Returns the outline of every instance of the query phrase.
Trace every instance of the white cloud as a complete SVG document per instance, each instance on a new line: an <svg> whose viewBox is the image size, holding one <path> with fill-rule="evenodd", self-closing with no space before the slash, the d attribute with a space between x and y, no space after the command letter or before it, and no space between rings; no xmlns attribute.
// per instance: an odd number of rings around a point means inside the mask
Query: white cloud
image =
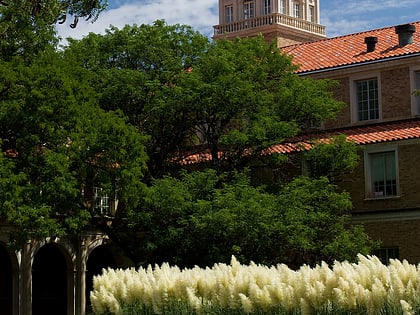
<svg viewBox="0 0 420 315"><path fill-rule="evenodd" d="M121 28L127 24L149 24L158 19L164 19L169 24L184 24L191 25L194 29L207 36L211 37L213 33L212 26L218 24L218 0L110 0L110 6L108 10L102 13L95 23L80 21L76 29L70 29L69 24L73 21L69 21L64 25L58 25L59 35L63 37L81 38L90 32L103 33L111 25ZM331 37L354 33L382 27L407 23L419 20L420 10L417 0L355 0L351 1L321 0L321 24L326 25L327 36Z"/></svg>
<svg viewBox="0 0 420 315"><path fill-rule="evenodd" d="M207 36L211 36L213 32L212 26L218 23L218 0L162 0L148 2L138 1L129 3L129 2L124 3L117 7L114 2L112 7L100 15L97 21L93 23L80 20L76 29L70 29L69 24L73 22L68 20L65 24L57 26L57 30L60 36L64 38L71 37L79 39L91 32L98 33L103 33L111 25L121 28L127 24L135 24L139 25L144 24L149 24L159 19L163 19L169 24L184 24L191 25L194 29Z"/></svg>
<svg viewBox="0 0 420 315"><path fill-rule="evenodd" d="M362 0L346 2L330 0L321 1L321 23L327 26L327 36L331 37L341 35L349 34L383 27L390 26L412 22L418 20L418 0L384 0L380 1L368 0Z"/></svg>

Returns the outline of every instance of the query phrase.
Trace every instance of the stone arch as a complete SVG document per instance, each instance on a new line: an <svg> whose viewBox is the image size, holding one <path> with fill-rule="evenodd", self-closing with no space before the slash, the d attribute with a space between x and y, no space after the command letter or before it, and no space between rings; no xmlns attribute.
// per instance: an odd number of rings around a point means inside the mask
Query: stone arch
<svg viewBox="0 0 420 315"><path fill-rule="evenodd" d="M100 245L93 249L88 257L86 264L86 288L85 292L86 298L86 309L89 313L91 311L90 294L93 288L93 277L100 274L104 268L116 268L117 266L116 260L109 246L105 245Z"/></svg>
<svg viewBox="0 0 420 315"><path fill-rule="evenodd" d="M9 251L5 244L0 243L0 306L1 314L7 315L11 315L18 314L18 263L16 255Z"/></svg>
<svg viewBox="0 0 420 315"><path fill-rule="evenodd" d="M58 314L69 315L74 313L74 292L73 288L74 284L74 271L72 258L65 248L59 244L51 242L52 243L46 243L35 252L33 257L32 272L32 315L54 315Z"/></svg>
<svg viewBox="0 0 420 315"><path fill-rule="evenodd" d="M86 310L88 314L91 310L90 297L90 293L93 288L93 277L102 273L102 270L108 268L126 268L134 266L134 263L122 253L120 249L115 246L112 242L102 242L99 245L91 249L89 252L88 258L86 262L86 279L85 277L86 285L85 293L86 303Z"/></svg>

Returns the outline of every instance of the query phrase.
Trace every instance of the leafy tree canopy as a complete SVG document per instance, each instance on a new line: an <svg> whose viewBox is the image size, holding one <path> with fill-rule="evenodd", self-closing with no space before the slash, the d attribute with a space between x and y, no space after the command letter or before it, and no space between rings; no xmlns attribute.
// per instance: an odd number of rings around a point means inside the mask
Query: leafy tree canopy
<svg viewBox="0 0 420 315"><path fill-rule="evenodd" d="M99 102L104 109L120 109L129 117L129 121L151 137L147 151L150 158L148 166L152 176L160 176L165 173L175 157L184 158L184 153L196 150L210 152L214 164L222 168L243 167L251 155L254 159L270 146L296 134L310 122L331 118L341 109L342 103L333 100L331 90L334 85L331 81L304 79L298 77L294 72L296 68L288 57L277 48L266 44L262 37L241 39L233 41L221 40L211 42L187 26L175 25L171 26L162 21L157 21L152 25L126 26L122 29L112 28L104 35L90 35L79 41L71 41L67 53L75 55L82 66L97 72L96 85L101 94Z"/></svg>
<svg viewBox="0 0 420 315"><path fill-rule="evenodd" d="M315 264L323 260L331 263L335 259L355 259L357 253L368 253L374 243L369 240L361 227L345 228L351 206L349 195L345 193L338 193L325 177L315 180L303 177L296 178L275 194L267 193L263 187L255 187L251 184L248 176L243 173L238 173L229 181L225 175L218 175L210 169L203 172L184 173L180 179L166 177L155 181L148 189L139 209L130 213L130 225L137 231L143 231L140 235L140 245L132 249L143 264L168 261L181 266L208 265L218 262L228 262L232 254L247 263L251 260L258 263L275 264L281 262L297 268L303 263Z"/></svg>
<svg viewBox="0 0 420 315"><path fill-rule="evenodd" d="M80 66L94 74L89 77L98 94L98 103L104 110L121 110L136 128L150 137L147 144L149 185L138 207L129 208L129 217L113 225L113 235L137 261L145 263L168 261L182 265L205 264L228 260L231 254L261 262L286 262L296 265L304 261L312 263L324 259L350 257L359 251L366 252L371 245L363 231L344 228L351 204L347 195L336 191L322 175L331 178L355 166L355 147L340 138L330 144L316 146L307 159L313 179L299 178L277 191L251 186L248 177L240 173L252 159L258 159L267 148L297 134L318 121L332 118L344 106L331 96L335 82L297 77L291 58L273 46L267 45L261 37L210 42L200 34L183 25L168 25L163 21L156 21L153 25L127 26L121 29L112 28L104 35L91 34L81 40L71 40L64 55L78 61ZM186 155L194 152L210 152L214 167L201 173L184 174L180 179L164 175ZM223 170L237 171L224 174Z"/></svg>
<svg viewBox="0 0 420 315"><path fill-rule="evenodd" d="M298 78L290 58L258 38L211 42L188 26L178 25L169 26L163 21L156 21L153 25L127 26L122 29L112 28L104 35L91 34L82 40L70 40L67 48L60 52L55 49L57 41L52 25L52 18L57 19L58 5L64 5L63 14L87 16L101 12L102 4L90 1L50 1L40 4L30 1L4 2L0 7L0 120L1 147L0 162L0 219L17 227L11 239L18 245L29 238L78 234L90 223L97 224L94 187L99 187L101 194L119 202L114 224L101 226L141 263L169 261L182 265L205 264L228 260L233 253L244 261L300 263L355 257L355 252L366 252L371 244L361 229L344 229L350 204L347 194L337 192L324 176L331 170L319 161L318 154L332 160L348 147L339 141L333 151L323 147L308 157L315 179L297 178L274 193L252 185L249 178L241 172L251 160L259 157L268 147L300 132L314 121L333 117L343 104L332 99L333 82ZM203 172L185 173L179 178L167 176L185 155L195 150L211 153L214 168ZM344 164L333 164L332 171L346 169L352 159L343 159Z"/></svg>
<svg viewBox="0 0 420 315"><path fill-rule="evenodd" d="M347 140L344 135L340 135L331 138L329 142L316 142L312 149L305 152L304 157L306 164L308 173L311 177L318 178L322 176L327 176L332 181L338 180L336 178L345 174L351 173L358 164L359 160L359 156L357 153L357 148L355 143Z"/></svg>
<svg viewBox="0 0 420 315"><path fill-rule="evenodd" d="M41 52L49 45L58 43L58 39L55 33L54 27L55 23L64 23L67 16L71 16L74 20L69 27L76 27L79 18L86 18L95 21L100 13L107 7L107 0L0 0L0 57L5 60L17 55L29 58L34 54Z"/></svg>
<svg viewBox="0 0 420 315"><path fill-rule="evenodd" d="M149 172L154 176L165 173L167 169L169 158L176 152L184 150L192 142L191 138L195 137L194 130L195 121L191 114L191 102L190 89L181 84L182 77L191 70L200 54L208 48L210 40L188 26L182 25L168 25L163 21L156 21L153 25L127 26L121 29L113 27L104 35L90 34L81 40L70 40L70 45L65 54L75 56L81 65L95 73L96 77L93 82L99 92L99 97L98 101L101 107L107 110L122 110L133 125L137 126L140 131L150 136L147 151L150 158L149 163Z"/></svg>
<svg viewBox="0 0 420 315"><path fill-rule="evenodd" d="M96 93L88 81L89 73L71 63L69 59L65 60L54 50L50 50L33 57L30 64L22 63L20 58L9 61L0 61L0 115L1 149L2 155L0 164L2 176L1 194L4 198L0 207L0 217L7 222L19 227L12 237L18 244L31 237L36 237L78 233L94 215L92 188L99 187L112 199L116 193L120 203L120 209L134 205L142 188L141 180L145 167L144 138L133 126L129 125L121 113L101 110L97 105Z"/></svg>

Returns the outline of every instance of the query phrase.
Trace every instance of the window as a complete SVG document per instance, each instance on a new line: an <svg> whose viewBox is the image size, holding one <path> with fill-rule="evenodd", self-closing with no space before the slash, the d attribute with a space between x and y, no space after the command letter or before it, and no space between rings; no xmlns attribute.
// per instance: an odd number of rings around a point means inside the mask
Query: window
<svg viewBox="0 0 420 315"><path fill-rule="evenodd" d="M264 0L264 14L267 15L272 13L272 9L271 0Z"/></svg>
<svg viewBox="0 0 420 315"><path fill-rule="evenodd" d="M414 87L415 91L419 93L420 91L420 71L415 71L414 74ZM415 101L415 114L419 115L420 113L420 95L416 95L418 94L414 95Z"/></svg>
<svg viewBox="0 0 420 315"><path fill-rule="evenodd" d="M98 187L94 187L93 190L94 210L97 214L102 214L100 215L109 214L110 207L109 200L109 195L104 192L103 192L102 188Z"/></svg>
<svg viewBox="0 0 420 315"><path fill-rule="evenodd" d="M310 5L312 6L309 6L309 21L311 22L315 22L315 10L314 6Z"/></svg>
<svg viewBox="0 0 420 315"><path fill-rule="evenodd" d="M227 5L229 6L225 6L225 23L229 23L233 22L233 6L231 5Z"/></svg>
<svg viewBox="0 0 420 315"><path fill-rule="evenodd" d="M375 250L373 254L379 258L383 264L389 264L389 260L392 259L399 259L399 248L397 247L384 247L386 248L381 248L377 250Z"/></svg>
<svg viewBox="0 0 420 315"><path fill-rule="evenodd" d="M280 0L279 12L282 14L283 14L287 13L285 11L285 7L284 0Z"/></svg>
<svg viewBox="0 0 420 315"><path fill-rule="evenodd" d="M366 181L367 198L379 198L394 197L398 195L397 182L398 182L397 169L397 151L395 150L381 151L376 151L366 152L365 156L366 162L365 161Z"/></svg>
<svg viewBox="0 0 420 315"><path fill-rule="evenodd" d="M293 9L294 17L299 18L300 16L300 7L299 3L295 2L293 6Z"/></svg>
<svg viewBox="0 0 420 315"><path fill-rule="evenodd" d="M244 2L244 18L246 19L253 18L255 16L254 5L254 1L248 1Z"/></svg>
<svg viewBox="0 0 420 315"><path fill-rule="evenodd" d="M356 81L357 99L357 111L358 121L364 121L368 120L379 119L379 108L378 85L378 81L376 78L372 78L372 79Z"/></svg>

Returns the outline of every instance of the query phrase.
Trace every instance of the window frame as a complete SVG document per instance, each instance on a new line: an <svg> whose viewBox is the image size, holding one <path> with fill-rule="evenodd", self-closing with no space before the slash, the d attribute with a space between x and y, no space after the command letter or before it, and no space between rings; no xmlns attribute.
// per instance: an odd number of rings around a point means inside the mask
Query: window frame
<svg viewBox="0 0 420 315"><path fill-rule="evenodd" d="M364 124L372 122L377 122L382 120L382 100L381 78L379 72L371 72L373 73L362 74L364 75L350 77L350 96L351 118L351 123L364 123ZM358 90L357 86L358 82L372 80L376 78L377 84L377 89L378 93L377 97L378 101L378 118L362 120L359 119L359 109Z"/></svg>
<svg viewBox="0 0 420 315"><path fill-rule="evenodd" d="M374 250L373 254L380 259L383 264L388 265L389 265L391 259L400 259L400 248L397 246L393 246L391 247L382 247L378 249Z"/></svg>
<svg viewBox="0 0 420 315"><path fill-rule="evenodd" d="M279 13L282 14L287 14L286 6L285 4L285 0L280 0L279 3Z"/></svg>
<svg viewBox="0 0 420 315"><path fill-rule="evenodd" d="M315 23L316 19L315 18L315 6L312 4L310 4L308 10L308 21L314 23Z"/></svg>
<svg viewBox="0 0 420 315"><path fill-rule="evenodd" d="M243 9L244 19L251 19L255 17L255 1L251 0L245 0L243 4ZM251 14L248 13L251 12Z"/></svg>
<svg viewBox="0 0 420 315"><path fill-rule="evenodd" d="M417 76L418 74L420 80L420 66L415 66L417 67L410 67L410 82L411 102L411 112L413 116L419 116L420 114L420 96L416 96L412 94L416 89L420 90L420 86L416 87L420 84L420 82L417 84Z"/></svg>
<svg viewBox="0 0 420 315"><path fill-rule="evenodd" d="M399 171L399 165L398 148L397 144L387 145L371 145L365 148L364 153L364 160L365 182L365 198L368 200L388 199L395 198L400 198ZM372 163L372 155L382 153L389 153L394 152L395 166L395 186L396 191L394 195L375 195L373 189L371 161Z"/></svg>
<svg viewBox="0 0 420 315"><path fill-rule="evenodd" d="M101 215L106 215L110 214L111 207L109 195L100 187L94 186L93 189L93 209L96 214Z"/></svg>
<svg viewBox="0 0 420 315"><path fill-rule="evenodd" d="M264 15L268 15L272 13L273 11L273 7L272 0L264 0Z"/></svg>
<svg viewBox="0 0 420 315"><path fill-rule="evenodd" d="M297 18L301 18L300 13L301 15L301 6L299 2L295 1L293 3L293 17Z"/></svg>
<svg viewBox="0 0 420 315"><path fill-rule="evenodd" d="M231 4L227 5L226 4L224 12L225 16L225 23L232 23L233 21L233 5Z"/></svg>

